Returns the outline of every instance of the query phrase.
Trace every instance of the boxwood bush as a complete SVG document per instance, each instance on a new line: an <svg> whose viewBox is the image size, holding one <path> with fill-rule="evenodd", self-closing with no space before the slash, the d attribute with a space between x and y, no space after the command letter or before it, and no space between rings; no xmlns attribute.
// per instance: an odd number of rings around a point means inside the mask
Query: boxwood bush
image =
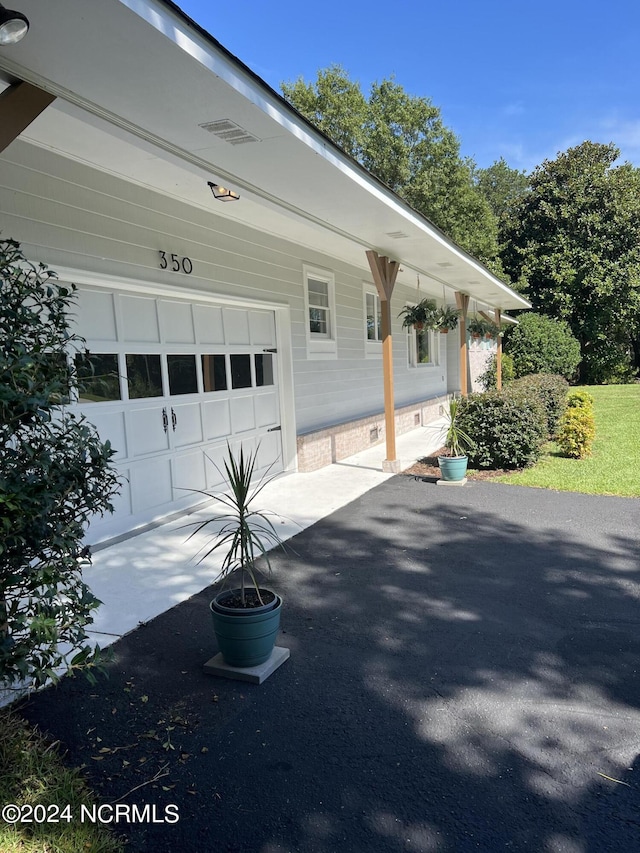
<svg viewBox="0 0 640 853"><path fill-rule="evenodd" d="M567 405L567 393L569 386L568 382L563 376L556 374L539 373L522 377L514 381L510 387L516 390L520 390L528 394L537 394L541 401L545 410L547 425L547 435L552 438L556 435L560 419Z"/></svg>
<svg viewBox="0 0 640 853"><path fill-rule="evenodd" d="M469 453L469 460L472 467L487 468L521 468L535 463L540 456L541 448L547 437L547 415L539 394L530 388L518 388L512 383L499 391L491 391L481 394L474 394L462 399L458 412L458 425L474 440L474 447Z"/></svg>
<svg viewBox="0 0 640 853"><path fill-rule="evenodd" d="M521 377L529 374L544 373L559 374L571 381L575 376L581 360L580 343L573 335L567 322L533 312L528 312L519 317L518 324L507 329L504 340L504 351L513 357L516 377Z"/></svg>

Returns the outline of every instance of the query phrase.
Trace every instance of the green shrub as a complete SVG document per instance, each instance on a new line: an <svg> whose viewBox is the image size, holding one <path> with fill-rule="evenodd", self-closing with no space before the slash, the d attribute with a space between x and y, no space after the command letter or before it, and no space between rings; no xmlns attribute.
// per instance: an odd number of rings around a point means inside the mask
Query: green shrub
<svg viewBox="0 0 640 853"><path fill-rule="evenodd" d="M539 458L542 446L547 436L547 420L545 410L538 394L524 389L514 389L511 383L506 388L481 394L473 394L462 400L458 413L459 426L474 440L474 447L468 453L471 466L485 468L521 468L532 464Z"/></svg>
<svg viewBox="0 0 640 853"><path fill-rule="evenodd" d="M479 376L478 380L482 385L485 390L492 390L496 388L497 384L497 357L494 353L488 361L484 373ZM512 380L515 378L513 358L509 355L504 353L502 355L502 378L503 384Z"/></svg>
<svg viewBox="0 0 640 853"><path fill-rule="evenodd" d="M514 390L518 389L527 393L538 395L546 413L547 429L548 436L552 437L556 434L560 418L565 410L568 386L566 379L559 375L541 373L526 376L514 381L511 386Z"/></svg>
<svg viewBox="0 0 640 853"><path fill-rule="evenodd" d="M580 381L585 384L627 384L633 382L637 379L637 368L632 367L627 345L608 338L592 340L584 345Z"/></svg>
<svg viewBox="0 0 640 853"><path fill-rule="evenodd" d="M592 407L574 406L567 408L561 419L558 437L558 442L564 454L572 458L583 458L591 454L591 446L595 436L595 420Z"/></svg>
<svg viewBox="0 0 640 853"><path fill-rule="evenodd" d="M574 378L581 359L580 346L566 322L530 312L520 316L518 325L507 329L504 340L504 351L513 357L515 373L516 377L539 373L560 374L570 381Z"/></svg>
<svg viewBox="0 0 640 853"><path fill-rule="evenodd" d="M83 571L90 563L90 555L82 539L91 516L113 511L112 501L119 490L118 476L111 459L114 453L109 442L102 442L95 428L65 407L74 375L72 356L83 349L83 341L70 330L75 304L75 287L57 282L55 274L43 265L29 264L15 240L0 240L0 448L0 587L0 684L9 686L13 684L40 685L58 677L59 669L85 669L101 661L100 650L92 646L85 628L93 622L93 612L100 604L83 580Z"/></svg>
<svg viewBox="0 0 640 853"><path fill-rule="evenodd" d="M568 408L578 407L579 408L593 408L594 404L594 397L588 392L583 390L575 389L569 392L567 396L567 400L566 404Z"/></svg>

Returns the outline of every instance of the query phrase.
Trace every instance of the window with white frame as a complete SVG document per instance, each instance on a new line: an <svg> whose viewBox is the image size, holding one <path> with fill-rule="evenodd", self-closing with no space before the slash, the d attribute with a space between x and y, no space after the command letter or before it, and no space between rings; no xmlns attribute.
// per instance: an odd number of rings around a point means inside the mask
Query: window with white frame
<svg viewBox="0 0 640 853"><path fill-rule="evenodd" d="M439 335L437 335L431 330L426 329L422 330L410 329L408 333L408 341L409 365L413 367L427 366L437 365L439 360Z"/></svg>
<svg viewBox="0 0 640 853"><path fill-rule="evenodd" d="M304 266L307 349L310 357L335 357L337 353L336 327L335 290L335 280L333 274L327 271Z"/></svg>
<svg viewBox="0 0 640 853"><path fill-rule="evenodd" d="M309 329L311 334L316 334L326 338L331 337L331 312L329 304L329 282L319 280L309 277L307 281L309 308Z"/></svg>
<svg viewBox="0 0 640 853"><path fill-rule="evenodd" d="M382 331L382 322L381 301L374 285L366 283L363 286L364 328L365 348L367 354L377 355L381 353Z"/></svg>

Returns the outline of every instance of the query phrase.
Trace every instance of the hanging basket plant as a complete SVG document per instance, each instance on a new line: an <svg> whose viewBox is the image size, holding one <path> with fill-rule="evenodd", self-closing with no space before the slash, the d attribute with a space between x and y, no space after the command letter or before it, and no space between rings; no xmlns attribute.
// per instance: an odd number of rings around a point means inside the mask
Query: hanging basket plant
<svg viewBox="0 0 640 853"><path fill-rule="evenodd" d="M503 326L491 321L486 321L485 336L488 339L496 339L504 337L505 327Z"/></svg>
<svg viewBox="0 0 640 853"><path fill-rule="evenodd" d="M476 316L469 319L467 323L467 329L472 338L477 339L481 338L489 331L487 321L480 317Z"/></svg>
<svg viewBox="0 0 640 853"><path fill-rule="evenodd" d="M405 305L397 317L403 317L402 328L415 328L418 332L427 329L432 329L437 327L437 307L435 301L431 299L425 298L415 305Z"/></svg>
<svg viewBox="0 0 640 853"><path fill-rule="evenodd" d="M453 330L457 327L461 312L457 309L445 305L438 309L436 316L437 328L442 334L446 334L449 330Z"/></svg>

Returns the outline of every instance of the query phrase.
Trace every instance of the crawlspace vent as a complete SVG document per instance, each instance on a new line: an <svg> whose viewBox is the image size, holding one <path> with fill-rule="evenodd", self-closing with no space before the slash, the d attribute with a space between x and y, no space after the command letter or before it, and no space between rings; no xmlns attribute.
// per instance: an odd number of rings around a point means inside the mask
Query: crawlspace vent
<svg viewBox="0 0 640 853"><path fill-rule="evenodd" d="M258 142L262 140L227 118L215 121L201 124L199 126L224 141L234 145L238 145L253 142Z"/></svg>

